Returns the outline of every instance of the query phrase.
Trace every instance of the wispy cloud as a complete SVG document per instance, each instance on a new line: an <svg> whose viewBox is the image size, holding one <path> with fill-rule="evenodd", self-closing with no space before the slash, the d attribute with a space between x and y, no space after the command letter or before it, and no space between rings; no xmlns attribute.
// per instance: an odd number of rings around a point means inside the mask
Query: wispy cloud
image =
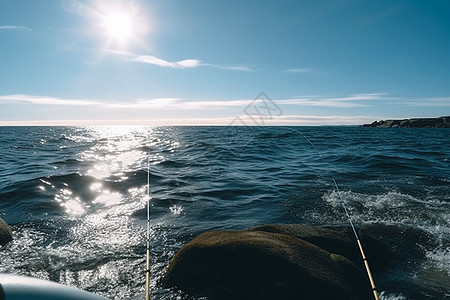
<svg viewBox="0 0 450 300"><path fill-rule="evenodd" d="M47 96L40 96L20 94L15 94L13 95L6 95L0 96L0 102L13 103L30 103L36 105L72 106L95 106L107 109L125 109L129 110L142 109L167 110L173 109L176 110L198 110L217 109L237 107L245 107L252 103L257 104L255 101L264 101L262 100L247 99L235 100L217 100L199 101L172 97L162 98L142 98L125 101L100 101L85 99L69 99Z"/></svg>
<svg viewBox="0 0 450 300"><path fill-rule="evenodd" d="M21 94L15 94L0 96L0 101L10 103L29 103L37 105L79 106L97 106L112 109L169 109L190 110L209 109L229 107L244 107L255 100L223 100L201 101L195 101L178 98L150 98L152 99L142 98L133 100L116 102L108 101L98 101L86 99L78 99L62 98L47 96L40 96Z"/></svg>
<svg viewBox="0 0 450 300"><path fill-rule="evenodd" d="M433 97L429 98L424 98L409 100L402 102L404 104L411 106L418 106L431 107L429 106L438 107L450 107L450 97Z"/></svg>
<svg viewBox="0 0 450 300"><path fill-rule="evenodd" d="M158 98L154 99L139 99L132 101L127 102L105 103L105 107L112 108L135 109L137 108L142 109L150 108L155 109L166 109L189 110L215 109L231 107L244 107L251 103L254 100L223 100L201 101L196 101L188 100L180 98Z"/></svg>
<svg viewBox="0 0 450 300"><path fill-rule="evenodd" d="M31 29L25 26L8 25L0 25L0 30L18 30L27 31L31 31Z"/></svg>
<svg viewBox="0 0 450 300"><path fill-rule="evenodd" d="M174 62L167 61L150 55L138 55L128 52L112 50L106 50L106 52L123 57L125 60L149 64L158 66L162 67L175 68L183 69L186 68L193 68L197 67L200 61L195 59L190 59Z"/></svg>
<svg viewBox="0 0 450 300"><path fill-rule="evenodd" d="M145 63L154 65L162 67L175 68L181 69L190 68L195 68L199 66L200 62L199 60L195 59L189 59L173 62L168 61L158 58L154 56L144 55L139 55L141 56L136 56L128 58L128 60L132 61Z"/></svg>
<svg viewBox="0 0 450 300"><path fill-rule="evenodd" d="M265 125L270 126L304 126L333 125L360 125L373 122L374 119L381 119L368 116L356 116L334 115L329 116L311 115L287 115L271 118L267 118L264 122ZM253 119L247 115L242 115L238 118L234 117L200 118L188 118L166 119L151 119L152 124L163 125L209 125L232 126L252 126L256 125Z"/></svg>
<svg viewBox="0 0 450 300"><path fill-rule="evenodd" d="M212 67L225 70L240 71L246 72L250 72L254 71L253 69L247 66L231 65L223 65L213 64L203 63L200 65L205 66Z"/></svg>
<svg viewBox="0 0 450 300"><path fill-rule="evenodd" d="M287 73L310 73L314 72L314 70L310 68L291 68L293 69L288 69L283 72Z"/></svg>
<svg viewBox="0 0 450 300"><path fill-rule="evenodd" d="M21 94L15 94L13 95L8 95L0 96L0 100L7 102L22 102L35 104L40 105L54 105L65 106L69 105L74 106L83 106L100 105L102 102L80 99L65 99L53 97L43 96L37 96Z"/></svg>
<svg viewBox="0 0 450 300"><path fill-rule="evenodd" d="M236 122L236 117L206 117L178 118L156 117L141 119L137 118L129 119L99 119L95 120L83 119L63 120L59 119L47 120L19 121L0 121L0 126L8 125L23 126L37 125L58 126L101 125L136 125L151 126L159 125L163 126L176 125L196 125L211 126L218 125L222 126L245 125L255 125L253 120L248 116L244 116L239 117L239 122ZM265 120L265 125L274 126L280 125L285 126L307 126L330 125L359 125L373 122L373 120L386 119L382 117L356 116L348 116L336 115L330 116L308 115L288 115Z"/></svg>
<svg viewBox="0 0 450 300"><path fill-rule="evenodd" d="M149 64L158 66L163 67L181 69L191 68L195 68L199 66L201 62L197 59L187 59L173 62L169 61L150 55L137 55L129 52L108 49L104 52L123 57L124 60Z"/></svg>
<svg viewBox="0 0 450 300"><path fill-rule="evenodd" d="M366 116L354 116L332 115L328 116L310 115L285 115L272 119L274 120L267 120L267 125L306 125L304 126L313 125L359 125L367 123L371 123L374 119L374 117Z"/></svg>
<svg viewBox="0 0 450 300"><path fill-rule="evenodd" d="M372 106L371 105L363 102L384 100L393 99L392 97L388 97L388 95L383 93L373 93L369 94L356 94L344 97L330 97L308 96L300 97L292 99L276 100L277 105L294 105L313 106L324 107L341 108L364 107Z"/></svg>
<svg viewBox="0 0 450 300"><path fill-rule="evenodd" d="M142 63L149 64L157 66L162 67L177 69L189 69L204 66L227 70L242 71L252 71L252 69L246 66L226 65L221 65L205 63L198 59L187 59L179 61L168 61L157 57L152 55L139 55L132 53L124 51L108 49L104 52L111 54L119 56L123 58L124 60Z"/></svg>
<svg viewBox="0 0 450 300"><path fill-rule="evenodd" d="M121 109L142 109L151 108L153 109L174 107L181 106L182 100L181 98L156 98L152 99L139 99L132 101L127 102L123 102L105 103L104 106L108 108L114 109L118 108Z"/></svg>
<svg viewBox="0 0 450 300"><path fill-rule="evenodd" d="M63 107L71 106L80 108L84 111L83 107L88 107L98 112L98 116L105 116L104 120L83 120L83 114L73 115L73 124L133 124L150 125L154 124L167 125L231 125L236 119L236 115L239 116L239 121L247 125L255 125L254 116L245 113L244 109L250 105L258 105L264 103L265 99L241 99L229 100L223 99L203 101L171 97L163 98L142 98L125 101L118 101L79 99L20 94L0 95L0 105L4 104L19 103L53 107L58 106ZM332 97L306 96L293 99L276 99L270 100L285 111L292 113L265 119L263 124L270 125L345 125L370 123L378 119L387 119L383 116L345 115L300 115L293 113L297 110L286 107L292 105L299 106L303 105L307 106L334 107L343 108L375 105L370 101L381 101L395 99L396 106L403 99L390 97L387 93L369 93L367 94L357 94L341 97ZM449 106L450 97L439 97L406 102L405 106L410 105L420 106L424 105ZM49 123L65 125L70 124L64 121L51 121L62 117L60 115L47 116ZM46 120L37 121L21 122L0 121L0 125L5 124L39 124ZM214 111L215 117L204 117L204 111ZM126 120L131 115L138 115L143 119ZM176 115L183 116L191 114L192 118L175 118ZM105 119L112 116L121 116L116 119ZM144 115L148 115L149 119L145 119ZM346 115L350 110L345 110ZM172 115L172 119L167 117ZM77 116L80 120L76 121Z"/></svg>
<svg viewBox="0 0 450 300"><path fill-rule="evenodd" d="M373 100L377 100L394 99L391 97L387 97L388 95L384 93L369 93L367 94L355 94L345 97L325 98L324 99L324 100L333 101L358 101Z"/></svg>
<svg viewBox="0 0 450 300"><path fill-rule="evenodd" d="M281 72L288 74L304 74L321 75L325 75L329 74L329 72L320 70L316 68L312 67L301 67L297 68L293 68L287 69Z"/></svg>
<svg viewBox="0 0 450 300"><path fill-rule="evenodd" d="M254 70L250 68L245 66L224 66L216 65L216 67L220 69L229 70L239 71L250 72Z"/></svg>
<svg viewBox="0 0 450 300"><path fill-rule="evenodd" d="M195 110L206 109L215 109L237 107L246 107L251 104L256 105L258 101L262 102L265 100L246 99L224 100L223 99L203 101L185 99L172 97L160 98L142 98L126 101L115 102L109 101L98 101L86 99L69 99L47 96L40 96L20 94L8 95L0 96L0 100L6 102L15 102L30 103L38 105L100 106L111 109L147 109L145 108L160 109ZM306 96L289 99L273 99L272 101L277 105L283 105L310 106L340 108L365 107L371 106L370 101L377 101L391 99L395 99L385 94L377 93L375 94L357 94L344 97L332 97ZM446 98L439 98L442 103Z"/></svg>

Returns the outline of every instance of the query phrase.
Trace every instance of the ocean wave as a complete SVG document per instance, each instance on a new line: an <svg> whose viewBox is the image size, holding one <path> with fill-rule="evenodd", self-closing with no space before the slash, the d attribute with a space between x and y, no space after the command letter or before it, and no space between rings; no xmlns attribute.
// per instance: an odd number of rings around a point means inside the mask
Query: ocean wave
<svg viewBox="0 0 450 300"><path fill-rule="evenodd" d="M449 203L440 201L436 199L422 199L396 191L389 191L385 193L375 194L366 194L349 191L344 191L338 192L335 190L324 195L323 199L332 207L335 212L339 212L342 208L342 203L346 206L354 219L360 222L372 222L408 224L425 227L426 224L433 228L440 228L442 231L449 227L450 210Z"/></svg>
<svg viewBox="0 0 450 300"><path fill-rule="evenodd" d="M449 264L450 226L448 148L444 142L448 137L445 131L385 131L348 127L343 128L229 127L67 127L15 129L0 128L0 139L6 150L0 153L0 214L12 227L16 240L1 249L0 271L31 275L70 284L116 299L135 299L143 297L143 266L145 262L146 203L150 199L151 215L152 291L157 299L189 298L179 291L162 289L157 283L177 250L199 233L212 229L242 229L265 223L298 223L326 226L335 225L348 226L348 219L343 208L343 202L358 230L370 230L378 238L399 246L396 254L406 254L410 259L396 261L390 270L376 277L384 300L421 299L426 294L428 299L442 299L446 292ZM148 161L150 165L150 198L147 193Z"/></svg>

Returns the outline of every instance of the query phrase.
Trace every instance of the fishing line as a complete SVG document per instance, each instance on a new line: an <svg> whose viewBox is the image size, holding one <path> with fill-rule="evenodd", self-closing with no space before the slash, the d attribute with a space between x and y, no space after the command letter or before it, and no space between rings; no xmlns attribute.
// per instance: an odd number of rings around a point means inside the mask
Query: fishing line
<svg viewBox="0 0 450 300"><path fill-rule="evenodd" d="M378 292L377 292L374 280L370 269L369 264L364 252L363 247L353 223L352 218L343 200L337 183L334 177L327 171L332 180L338 196L348 220L350 224L356 240L360 251L369 280L374 298L375 300L379 300ZM316 152L320 158L322 162L326 163L322 156L320 152L311 140L306 137L303 133L291 127L287 127L287 129L291 129L303 137L313 148Z"/></svg>
<svg viewBox="0 0 450 300"><path fill-rule="evenodd" d="M146 244L146 296L146 300L150 300L150 159L148 155L147 160L147 223Z"/></svg>

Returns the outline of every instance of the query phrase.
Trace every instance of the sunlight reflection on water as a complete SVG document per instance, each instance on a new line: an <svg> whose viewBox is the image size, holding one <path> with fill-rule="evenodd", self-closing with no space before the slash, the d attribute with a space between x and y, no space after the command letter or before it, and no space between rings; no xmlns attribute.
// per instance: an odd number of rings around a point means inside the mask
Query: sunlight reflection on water
<svg viewBox="0 0 450 300"><path fill-rule="evenodd" d="M64 208L66 213L71 216L75 217L83 215L86 211L84 203L81 201L79 197L73 197L72 194L73 194L71 190L67 189L61 189L55 196L55 201L59 203Z"/></svg>
<svg viewBox="0 0 450 300"><path fill-rule="evenodd" d="M90 290L94 289L100 294L107 296L115 295L116 299L129 299L136 295L136 289L123 289L124 280L129 283L137 279L136 288L141 289L140 277L132 275L142 271L144 256L135 254L135 248L144 246L144 224L135 220L131 214L144 208L148 200L146 193L146 180L138 173L146 166L149 149L167 143L163 138L159 140L151 138L153 129L148 127L130 126L95 126L72 132L66 139L84 148L77 155L77 162L82 168L71 170L50 182L40 180L42 191L54 189L54 201L60 206L70 222L74 222L69 231L70 240L62 246L51 243L47 250L51 268L56 269L60 282ZM164 157L155 157L150 160L162 161Z"/></svg>
<svg viewBox="0 0 450 300"><path fill-rule="evenodd" d="M68 186L75 184L70 182L64 187L59 189L56 193L55 199L70 217L78 217L86 214L91 204L100 204L106 207L121 203L123 202L123 195L118 192L114 192L104 187L104 182L124 182L130 179L127 175L130 171L138 169L146 161L147 153L141 145L145 145L152 133L152 128L137 126L92 126L84 128L84 134L78 131L73 132L71 136L66 136L66 139L80 143L84 142L91 146L79 154L80 163L85 163L88 167L86 171L81 171L80 175L90 178L94 178L101 181L90 183L90 186ZM89 193L84 191L84 196L79 194L75 195L72 190L89 190ZM94 199L89 199L92 194Z"/></svg>
<svg viewBox="0 0 450 300"><path fill-rule="evenodd" d="M268 128L266 133L259 133L258 129L239 128L230 135L228 128L96 126L90 127L44 128L29 129L30 135L12 133L4 139L5 145L16 135L34 147L16 148L16 144L9 144L12 150L8 166L5 197L2 215L12 220L15 239L3 249L0 269L5 272L36 276L76 286L113 299L140 299L144 298L147 188L147 156L150 160L151 180L151 287L156 299L176 299L184 296L176 291L167 290L158 285L170 261L180 247L201 232L214 229L244 229L255 225L276 222L318 225L342 225L348 222L342 211L341 198L345 201L356 224L380 224L411 227L424 230L440 242L437 246L425 251L426 261L413 269L417 276L411 279L409 270L395 269L400 278L383 279L400 287L405 282L418 281L414 285L431 292L446 286L449 262L448 173L444 167L418 169L423 176L408 175L417 160L408 160L405 173L402 168L386 169L386 164L380 164L380 152L386 152L385 133L378 131L362 132L357 128L305 128L323 154L323 159L317 159L317 151L296 135L286 135L284 128ZM409 138L397 143L398 149L407 148L422 161L444 161L449 151L443 146L434 154L416 152L415 140ZM409 292L406 288L389 288L383 299L400 299ZM424 131L424 139L440 144L447 135L436 131L432 134ZM389 166L395 165L402 154L396 149L392 157L388 154L381 159ZM329 172L335 176L342 192L337 192L330 183ZM400 131L396 137L409 136L409 131ZM389 131L389 144L395 143ZM24 157L31 162L23 167ZM43 144L39 133L47 141Z"/></svg>

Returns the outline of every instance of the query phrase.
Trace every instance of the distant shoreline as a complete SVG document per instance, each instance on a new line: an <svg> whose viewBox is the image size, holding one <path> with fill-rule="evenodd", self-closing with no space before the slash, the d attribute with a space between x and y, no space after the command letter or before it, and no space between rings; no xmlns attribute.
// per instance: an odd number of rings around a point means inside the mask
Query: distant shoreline
<svg viewBox="0 0 450 300"><path fill-rule="evenodd" d="M370 124L365 124L361 127L370 127L393 128L450 128L450 116L441 116L443 117L431 118L418 118L390 120L385 120L375 121Z"/></svg>
<svg viewBox="0 0 450 300"><path fill-rule="evenodd" d="M170 123L165 124L139 123L81 123L68 123L70 124L40 122L30 123L21 121L17 122L4 122L0 121L0 128L13 127L120 127L124 126L149 127L260 127L258 128L265 127L375 127L394 128L398 127L411 128L450 128L450 116L441 116L443 117L430 118L391 119L375 121L368 124L354 123L356 124L291 124L287 123L287 124L280 123L259 125L255 124L229 125L231 124L207 124L195 123L191 124L187 123L176 124Z"/></svg>

